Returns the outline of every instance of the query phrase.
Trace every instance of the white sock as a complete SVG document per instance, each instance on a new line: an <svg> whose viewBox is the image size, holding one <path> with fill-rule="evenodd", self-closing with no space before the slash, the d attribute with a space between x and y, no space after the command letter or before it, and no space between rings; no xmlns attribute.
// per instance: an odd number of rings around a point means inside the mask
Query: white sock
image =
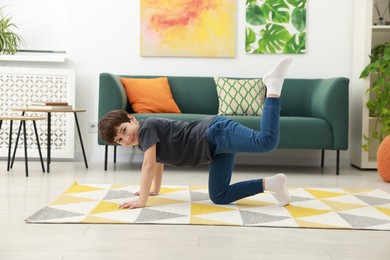
<svg viewBox="0 0 390 260"><path fill-rule="evenodd" d="M278 62L274 68L263 76L262 81L267 88L267 95L272 94L280 96L283 84L287 71L288 67L291 63L293 59L290 57L286 57Z"/></svg>
<svg viewBox="0 0 390 260"><path fill-rule="evenodd" d="M276 175L269 177L264 178L265 184L265 190L274 192L276 197L279 202L279 206L284 206L288 205L291 201L291 197L289 193L286 185L287 177L283 174L276 174Z"/></svg>

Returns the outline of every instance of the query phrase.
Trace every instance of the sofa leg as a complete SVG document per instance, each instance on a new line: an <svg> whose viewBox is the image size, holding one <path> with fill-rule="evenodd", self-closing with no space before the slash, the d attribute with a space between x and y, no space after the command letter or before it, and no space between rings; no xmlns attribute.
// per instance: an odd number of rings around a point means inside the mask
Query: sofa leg
<svg viewBox="0 0 390 260"><path fill-rule="evenodd" d="M107 164L108 150L108 145L105 145L105 153L104 166L104 170L107 171Z"/></svg>
<svg viewBox="0 0 390 260"><path fill-rule="evenodd" d="M113 162L116 163L117 153L117 145L114 145L114 153Z"/></svg>
<svg viewBox="0 0 390 260"><path fill-rule="evenodd" d="M323 148L321 151L321 168L325 167L324 166L324 159L325 151Z"/></svg>
<svg viewBox="0 0 390 260"><path fill-rule="evenodd" d="M340 150L337 150L336 161L336 175L339 175L339 168L340 154Z"/></svg>

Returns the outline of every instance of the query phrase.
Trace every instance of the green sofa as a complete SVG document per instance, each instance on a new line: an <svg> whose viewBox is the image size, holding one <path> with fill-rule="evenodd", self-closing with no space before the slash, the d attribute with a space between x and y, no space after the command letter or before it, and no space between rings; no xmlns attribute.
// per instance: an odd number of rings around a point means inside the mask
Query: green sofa
<svg viewBox="0 0 390 260"><path fill-rule="evenodd" d="M325 79L286 79L282 90L281 101L280 138L278 148L311 149L318 149L322 151L321 166L323 168L324 158L324 150L336 150L336 174L339 174L339 161L340 155L339 151L348 149L349 79L340 77ZM138 120L152 116L190 121L204 118L218 113L218 98L215 83L213 77L167 76L173 97L183 114L134 114ZM99 100L98 117L99 121L107 113L113 110L124 109L133 113L124 88L120 80L121 77L138 78L153 78L162 76L148 76L118 75L107 73L101 73L99 81ZM228 116L234 120L252 129L259 130L259 116ZM105 145L105 170L107 170L108 145L98 137L98 145ZM116 148L114 144L114 163L116 159Z"/></svg>

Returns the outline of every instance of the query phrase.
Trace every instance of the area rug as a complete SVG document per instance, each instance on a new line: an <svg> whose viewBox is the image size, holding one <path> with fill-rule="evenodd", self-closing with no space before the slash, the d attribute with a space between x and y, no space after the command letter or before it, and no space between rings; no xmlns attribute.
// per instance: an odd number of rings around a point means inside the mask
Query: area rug
<svg viewBox="0 0 390 260"><path fill-rule="evenodd" d="M390 230L390 193L379 189L351 189L329 188L301 188L291 189L292 203L285 207L279 207L273 194L267 192L250 197L229 205L216 205L211 202L208 195L207 187L187 186L163 186L160 195L149 197L147 207L140 209L117 209L122 202L136 198L134 192L138 191L139 186L100 184L81 184L75 183L58 198L26 219L27 223L54 223L133 224L139 223L146 224L180 224L203 225L257 226L306 228L351 229Z"/></svg>

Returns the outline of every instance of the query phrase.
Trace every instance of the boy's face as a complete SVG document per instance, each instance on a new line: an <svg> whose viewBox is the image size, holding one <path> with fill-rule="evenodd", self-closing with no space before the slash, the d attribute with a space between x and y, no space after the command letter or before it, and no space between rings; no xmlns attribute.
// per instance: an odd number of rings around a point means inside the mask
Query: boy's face
<svg viewBox="0 0 390 260"><path fill-rule="evenodd" d="M139 122L133 117L129 115L129 117L130 121L128 122L123 123L119 126L117 130L117 134L115 138L115 142L123 146L134 146L139 144L138 136L139 126Z"/></svg>

